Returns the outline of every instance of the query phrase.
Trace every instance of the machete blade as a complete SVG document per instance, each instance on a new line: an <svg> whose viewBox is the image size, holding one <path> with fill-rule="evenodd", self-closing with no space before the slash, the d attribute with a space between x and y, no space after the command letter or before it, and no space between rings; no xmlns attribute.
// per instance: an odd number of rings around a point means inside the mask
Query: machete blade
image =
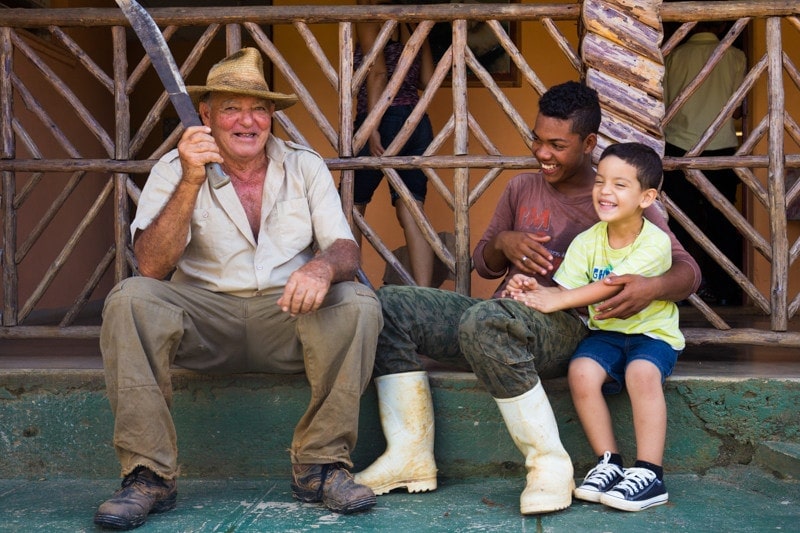
<svg viewBox="0 0 800 533"><path fill-rule="evenodd" d="M163 84L172 104L184 126L188 127L202 124L190 96L187 92L181 74L161 31L147 11L135 0L115 0L129 21L150 59L152 64ZM212 187L217 189L229 183L229 179L218 163L209 163L205 165L207 178Z"/></svg>

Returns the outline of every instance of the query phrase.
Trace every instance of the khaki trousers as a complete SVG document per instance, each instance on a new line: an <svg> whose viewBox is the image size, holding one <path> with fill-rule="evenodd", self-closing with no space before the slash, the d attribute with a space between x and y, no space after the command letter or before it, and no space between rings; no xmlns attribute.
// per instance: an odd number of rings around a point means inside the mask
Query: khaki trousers
<svg viewBox="0 0 800 533"><path fill-rule="evenodd" d="M292 464L304 464L340 462L352 468L350 454L356 443L360 398L372 375L377 338L382 326L380 303L367 286L352 282L334 283L319 310L312 314L293 317L281 311L276 302L280 294L241 298L213 292L187 285L134 276L119 283L109 294L104 307L100 341L108 395L115 421L113 442L125 476L141 464L169 480L178 475L177 438L170 411L172 396L170 364L202 372L227 373L259 372L278 373L306 373L311 389L310 406L295 428L290 454Z"/></svg>

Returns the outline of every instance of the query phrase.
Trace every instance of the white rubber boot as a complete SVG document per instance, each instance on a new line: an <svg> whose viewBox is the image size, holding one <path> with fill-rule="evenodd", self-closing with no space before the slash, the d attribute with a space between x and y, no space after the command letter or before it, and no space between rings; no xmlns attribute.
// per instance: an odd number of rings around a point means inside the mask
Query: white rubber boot
<svg viewBox="0 0 800 533"><path fill-rule="evenodd" d="M378 395L381 425L387 442L387 449L373 464L361 472L355 474L356 483L368 485L377 496L395 489L405 487L410 493L436 490L437 486L437 469L434 457L434 418L432 401L427 372L418 371L381 376L374 379Z"/></svg>
<svg viewBox="0 0 800 533"><path fill-rule="evenodd" d="M557 424L543 387L540 382L531 390L520 396L507 399L495 399L511 436L519 450L524 454L527 472L526 486L520 497L521 514L538 514L561 510L570 506L574 487L573 466L570 458L560 441Z"/></svg>

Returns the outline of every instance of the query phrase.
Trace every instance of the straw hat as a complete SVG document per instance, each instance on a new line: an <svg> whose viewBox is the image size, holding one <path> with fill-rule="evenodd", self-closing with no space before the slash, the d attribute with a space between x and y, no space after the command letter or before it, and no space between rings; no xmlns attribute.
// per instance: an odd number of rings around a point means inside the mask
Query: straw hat
<svg viewBox="0 0 800 533"><path fill-rule="evenodd" d="M263 61L260 53L256 48L248 47L242 49L227 57L210 68L205 86L187 86L186 90L196 105L205 94L212 92L225 92L260 97L274 102L276 110L287 108L297 102L297 96L293 94L286 94L270 91L263 72Z"/></svg>

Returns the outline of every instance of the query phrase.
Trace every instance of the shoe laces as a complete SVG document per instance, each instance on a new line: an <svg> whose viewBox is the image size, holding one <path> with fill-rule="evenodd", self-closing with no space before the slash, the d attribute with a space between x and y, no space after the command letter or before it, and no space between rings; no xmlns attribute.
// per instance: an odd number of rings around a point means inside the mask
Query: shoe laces
<svg viewBox="0 0 800 533"><path fill-rule="evenodd" d="M598 477L602 482L605 485L623 472L618 465L609 462L611 456L610 452L605 452L602 460L593 468L588 472L585 478L585 481L595 482Z"/></svg>
<svg viewBox="0 0 800 533"><path fill-rule="evenodd" d="M342 463L329 463L327 464L322 464L318 474L312 474L312 479L318 475L319 477L319 485L316 491L316 496L318 499L322 498L323 492L326 484L330 485L334 481L337 476L343 476L345 483L348 479L352 479L352 475Z"/></svg>
<svg viewBox="0 0 800 533"><path fill-rule="evenodd" d="M123 489L135 484L140 484L149 487L155 486L159 484L164 484L160 477L153 473L145 467L141 466L138 466L129 474L124 478L121 485Z"/></svg>
<svg viewBox="0 0 800 533"><path fill-rule="evenodd" d="M624 479L619 482L614 488L614 490L624 491L628 494L633 494L643 489L652 483L656 478L656 474L649 469L634 467L625 470Z"/></svg>

